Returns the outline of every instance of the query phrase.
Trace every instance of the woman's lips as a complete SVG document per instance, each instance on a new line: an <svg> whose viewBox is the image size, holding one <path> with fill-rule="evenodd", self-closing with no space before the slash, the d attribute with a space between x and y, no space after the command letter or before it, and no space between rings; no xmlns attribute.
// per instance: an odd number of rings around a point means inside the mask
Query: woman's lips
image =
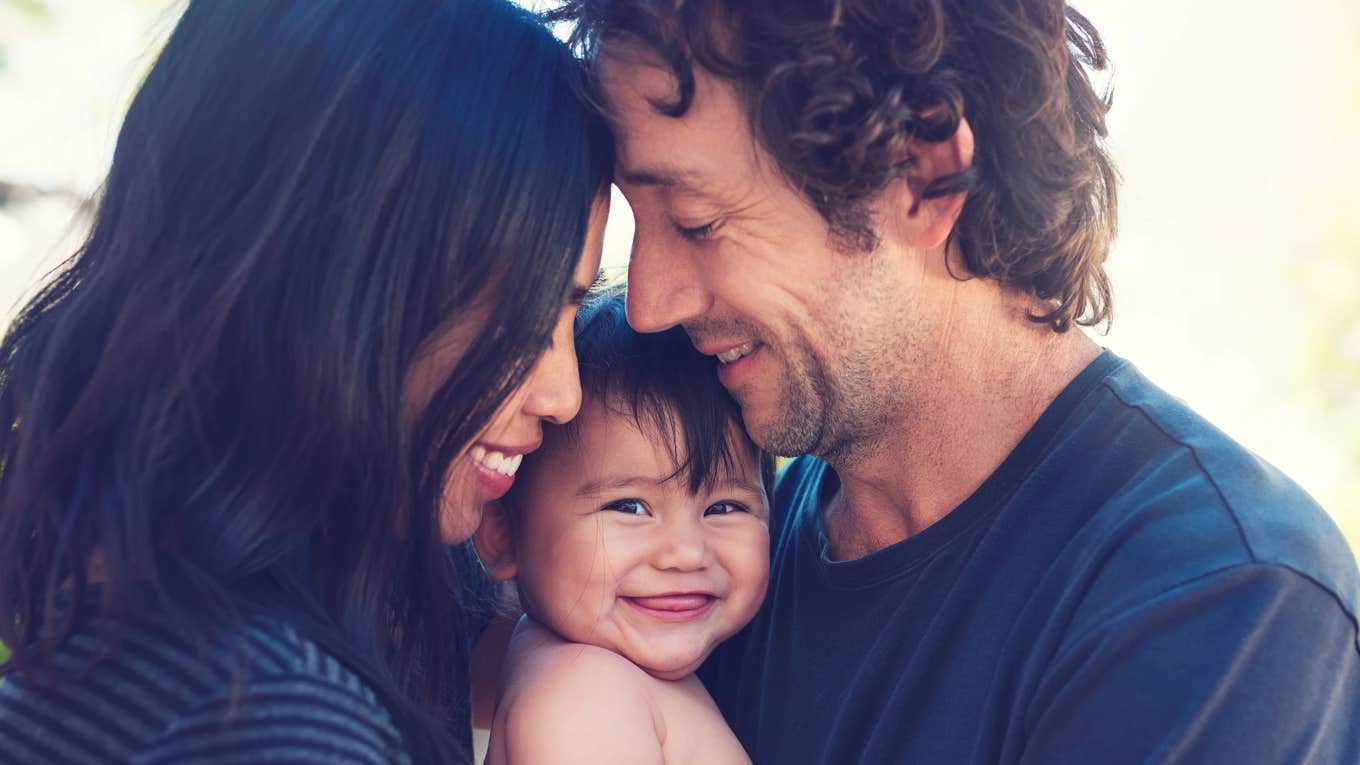
<svg viewBox="0 0 1360 765"><path fill-rule="evenodd" d="M488 445L478 444L469 449L468 457L472 463L480 486L483 501L492 501L505 495L513 485L515 476L525 453L534 449L536 445L519 450L499 449Z"/></svg>
<svg viewBox="0 0 1360 765"><path fill-rule="evenodd" d="M655 619L667 622L681 622L695 619L705 614L717 600L715 596L702 593L686 593L651 596L629 597L625 598L634 608Z"/></svg>
<svg viewBox="0 0 1360 765"><path fill-rule="evenodd" d="M500 472L492 470L480 463L474 461L473 470L477 477L483 501L492 501L503 497L513 486L515 479L513 475L506 475Z"/></svg>

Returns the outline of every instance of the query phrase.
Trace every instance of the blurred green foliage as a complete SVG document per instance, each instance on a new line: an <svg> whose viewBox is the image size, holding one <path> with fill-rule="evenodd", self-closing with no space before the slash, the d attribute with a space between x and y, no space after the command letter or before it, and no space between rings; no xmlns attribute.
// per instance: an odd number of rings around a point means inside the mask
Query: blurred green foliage
<svg viewBox="0 0 1360 765"><path fill-rule="evenodd" d="M4 4L8 5L27 15L39 18L48 18L49 12L46 3L41 0L4 0Z"/></svg>
<svg viewBox="0 0 1360 765"><path fill-rule="evenodd" d="M1341 449L1340 457L1346 466L1346 478L1335 496L1318 498L1334 516L1356 550L1360 552L1360 221L1353 219L1338 222L1321 253L1308 264L1303 285L1309 308L1308 327L1299 379L1304 401L1317 414L1320 425L1328 431L1329 440Z"/></svg>
<svg viewBox="0 0 1360 765"><path fill-rule="evenodd" d="M1360 198L1356 197L1351 180L1360 168L1360 153L1349 153L1334 159L1343 168L1334 181L1313 189L1306 199L1313 209L1330 211L1317 222L1323 232L1318 249L1305 260L1300 283L1307 308L1307 327L1298 379L1303 402L1315 413L1319 428L1325 429L1329 442L1336 445L1343 468L1343 478L1329 496L1318 498L1340 525L1360 559ZM1352 136L1360 129L1360 91L1349 87L1334 108L1335 117ZM1360 49L1353 50L1343 69L1354 72L1360 63Z"/></svg>
<svg viewBox="0 0 1360 765"><path fill-rule="evenodd" d="M46 21L50 20L50 12L44 0L0 0L0 11L7 9L13 9L21 16L36 20ZM4 70L7 64L4 49L0 46L0 70Z"/></svg>

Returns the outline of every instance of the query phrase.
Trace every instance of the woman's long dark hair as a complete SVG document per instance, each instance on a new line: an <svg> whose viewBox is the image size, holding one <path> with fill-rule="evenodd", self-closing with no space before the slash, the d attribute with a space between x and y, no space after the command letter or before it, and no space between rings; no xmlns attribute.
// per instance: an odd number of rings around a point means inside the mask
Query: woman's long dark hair
<svg viewBox="0 0 1360 765"><path fill-rule="evenodd" d="M89 239L21 312L0 344L0 639L14 651L4 672L43 675L89 590L90 561L97 560L99 609L118 621L135 590L152 592L157 606L190 633L237 622L260 610L282 613L349 663L385 695L421 758L442 759L454 744L447 722L464 699L452 685L464 656L462 615L436 513L445 470L531 368L567 298L593 198L607 178L611 158L607 130L579 99L578 63L533 17L502 0L193 0L127 113ZM419 417L403 408L407 373L433 336L473 314L482 327L457 366Z"/></svg>

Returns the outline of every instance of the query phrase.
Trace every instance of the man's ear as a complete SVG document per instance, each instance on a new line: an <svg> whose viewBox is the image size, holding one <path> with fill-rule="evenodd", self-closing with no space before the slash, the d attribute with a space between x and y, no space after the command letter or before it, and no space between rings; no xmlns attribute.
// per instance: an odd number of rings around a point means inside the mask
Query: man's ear
<svg viewBox="0 0 1360 765"><path fill-rule="evenodd" d="M935 180L957 173L971 166L974 152L974 139L969 122L961 117L955 134L944 141L936 143L917 138L910 139L903 149L905 169L905 193L890 194L889 203L897 229L908 246L920 249L932 249L943 245L953 229L963 207L966 195L962 192L935 198L925 198L925 192Z"/></svg>
<svg viewBox="0 0 1360 765"><path fill-rule="evenodd" d="M512 522L509 515L511 511L499 502L488 503L483 512L481 521L472 538L474 549L491 578L496 581L506 581L514 578L517 570Z"/></svg>

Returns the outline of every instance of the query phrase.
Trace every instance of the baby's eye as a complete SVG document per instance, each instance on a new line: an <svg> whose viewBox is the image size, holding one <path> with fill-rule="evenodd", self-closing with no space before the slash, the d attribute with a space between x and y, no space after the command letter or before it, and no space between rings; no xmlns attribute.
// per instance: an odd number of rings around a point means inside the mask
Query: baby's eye
<svg viewBox="0 0 1360 765"><path fill-rule="evenodd" d="M736 512L749 512L747 508L737 502L723 501L709 506L704 512L704 516L717 515L724 515Z"/></svg>
<svg viewBox="0 0 1360 765"><path fill-rule="evenodd" d="M633 499L620 499L605 505L602 509L614 511L630 515L642 516L649 515L647 508L644 503L639 500Z"/></svg>

